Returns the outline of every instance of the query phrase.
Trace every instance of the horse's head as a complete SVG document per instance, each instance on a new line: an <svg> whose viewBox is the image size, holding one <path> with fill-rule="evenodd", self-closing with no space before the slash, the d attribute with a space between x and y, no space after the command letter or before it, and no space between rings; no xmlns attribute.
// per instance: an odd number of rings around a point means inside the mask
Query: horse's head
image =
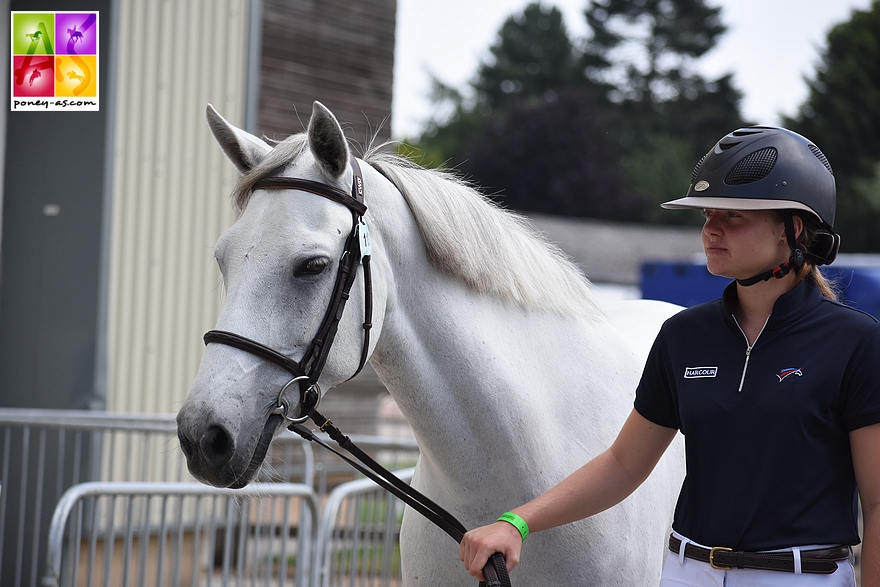
<svg viewBox="0 0 880 587"><path fill-rule="evenodd" d="M363 210L350 203L336 201L330 196L349 193L355 177L348 148L340 124L324 106L315 102L307 133L293 136L274 146L228 123L209 105L207 115L209 124L222 149L243 175L234 196L241 213L234 225L221 236L214 249L226 290L226 301L215 329L243 337L231 341L223 335L207 336L208 345L195 380L178 415L178 435L190 472L201 481L220 487L242 487L254 478L274 434L282 428L283 417L276 410L280 403L288 416L302 413L301 399L348 379L356 372L368 349L363 349L365 300L362 269L354 262L355 281L335 339L321 341L325 347L332 341L332 351L322 359L315 338L324 329L345 253L353 236L359 242L355 229ZM279 353L275 360L240 343L247 338ZM317 379L318 387L291 381L298 375ZM374 340L381 328L381 311L377 311ZM383 296L376 295L377 310L381 310ZM297 178L292 184L276 178ZM315 361L327 362L315 371ZM285 358L295 367L283 367Z"/></svg>

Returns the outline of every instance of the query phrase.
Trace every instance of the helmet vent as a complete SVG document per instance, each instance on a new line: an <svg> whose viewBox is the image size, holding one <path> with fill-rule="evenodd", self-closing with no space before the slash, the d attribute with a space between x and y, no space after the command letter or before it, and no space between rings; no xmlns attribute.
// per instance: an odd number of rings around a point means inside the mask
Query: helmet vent
<svg viewBox="0 0 880 587"><path fill-rule="evenodd" d="M763 130L757 130L741 129L731 133L733 136L740 137L748 136L756 134L760 134Z"/></svg>
<svg viewBox="0 0 880 587"><path fill-rule="evenodd" d="M777 150L773 147L768 147L752 153L738 162L734 168L730 171L725 179L726 185L743 185L752 183L761 180L769 174L775 165L777 158Z"/></svg>
<svg viewBox="0 0 880 587"><path fill-rule="evenodd" d="M719 146L722 151L725 151L737 145L739 145L741 141L737 141L735 142L730 142L726 143L722 142L719 143Z"/></svg>
<svg viewBox="0 0 880 587"><path fill-rule="evenodd" d="M812 153L813 153L833 176L833 171L827 159L820 149L813 144L809 144L808 147Z"/></svg>
<svg viewBox="0 0 880 587"><path fill-rule="evenodd" d="M708 153L701 158L694 168L692 173L691 180L691 184L695 183L700 169L704 161L708 155Z"/></svg>

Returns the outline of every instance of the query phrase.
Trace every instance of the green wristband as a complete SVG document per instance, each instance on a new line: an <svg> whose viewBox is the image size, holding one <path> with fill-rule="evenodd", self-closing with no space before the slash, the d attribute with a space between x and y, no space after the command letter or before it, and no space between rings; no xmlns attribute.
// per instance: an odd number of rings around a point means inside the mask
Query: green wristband
<svg viewBox="0 0 880 587"><path fill-rule="evenodd" d="M510 512L506 512L498 518L498 521L506 522L514 526L519 532L522 538L523 542L530 532L528 525L524 519L515 513Z"/></svg>

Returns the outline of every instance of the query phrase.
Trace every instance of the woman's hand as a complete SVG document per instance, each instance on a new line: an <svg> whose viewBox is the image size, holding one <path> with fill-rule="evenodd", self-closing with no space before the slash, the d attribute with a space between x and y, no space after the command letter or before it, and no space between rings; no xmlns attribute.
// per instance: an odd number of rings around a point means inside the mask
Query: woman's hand
<svg viewBox="0 0 880 587"><path fill-rule="evenodd" d="M521 535L515 527L506 522L496 522L489 525L477 528L466 533L461 541L459 556L469 573L481 581L485 580L482 570L491 556L497 552L501 553L505 558L508 574L518 564L523 543Z"/></svg>

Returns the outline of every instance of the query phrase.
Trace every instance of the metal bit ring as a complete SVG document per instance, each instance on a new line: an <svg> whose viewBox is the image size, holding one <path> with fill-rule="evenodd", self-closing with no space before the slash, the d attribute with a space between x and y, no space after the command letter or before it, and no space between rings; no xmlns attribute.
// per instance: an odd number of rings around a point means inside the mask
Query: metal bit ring
<svg viewBox="0 0 880 587"><path fill-rule="evenodd" d="M287 414L290 408L289 405L284 398L286 392L291 385L303 380L308 380L308 377L303 375L295 377L286 383L281 389L279 393L275 408L272 413L280 415L286 420L291 422L300 423L306 420L307 416L304 418L290 418Z"/></svg>

